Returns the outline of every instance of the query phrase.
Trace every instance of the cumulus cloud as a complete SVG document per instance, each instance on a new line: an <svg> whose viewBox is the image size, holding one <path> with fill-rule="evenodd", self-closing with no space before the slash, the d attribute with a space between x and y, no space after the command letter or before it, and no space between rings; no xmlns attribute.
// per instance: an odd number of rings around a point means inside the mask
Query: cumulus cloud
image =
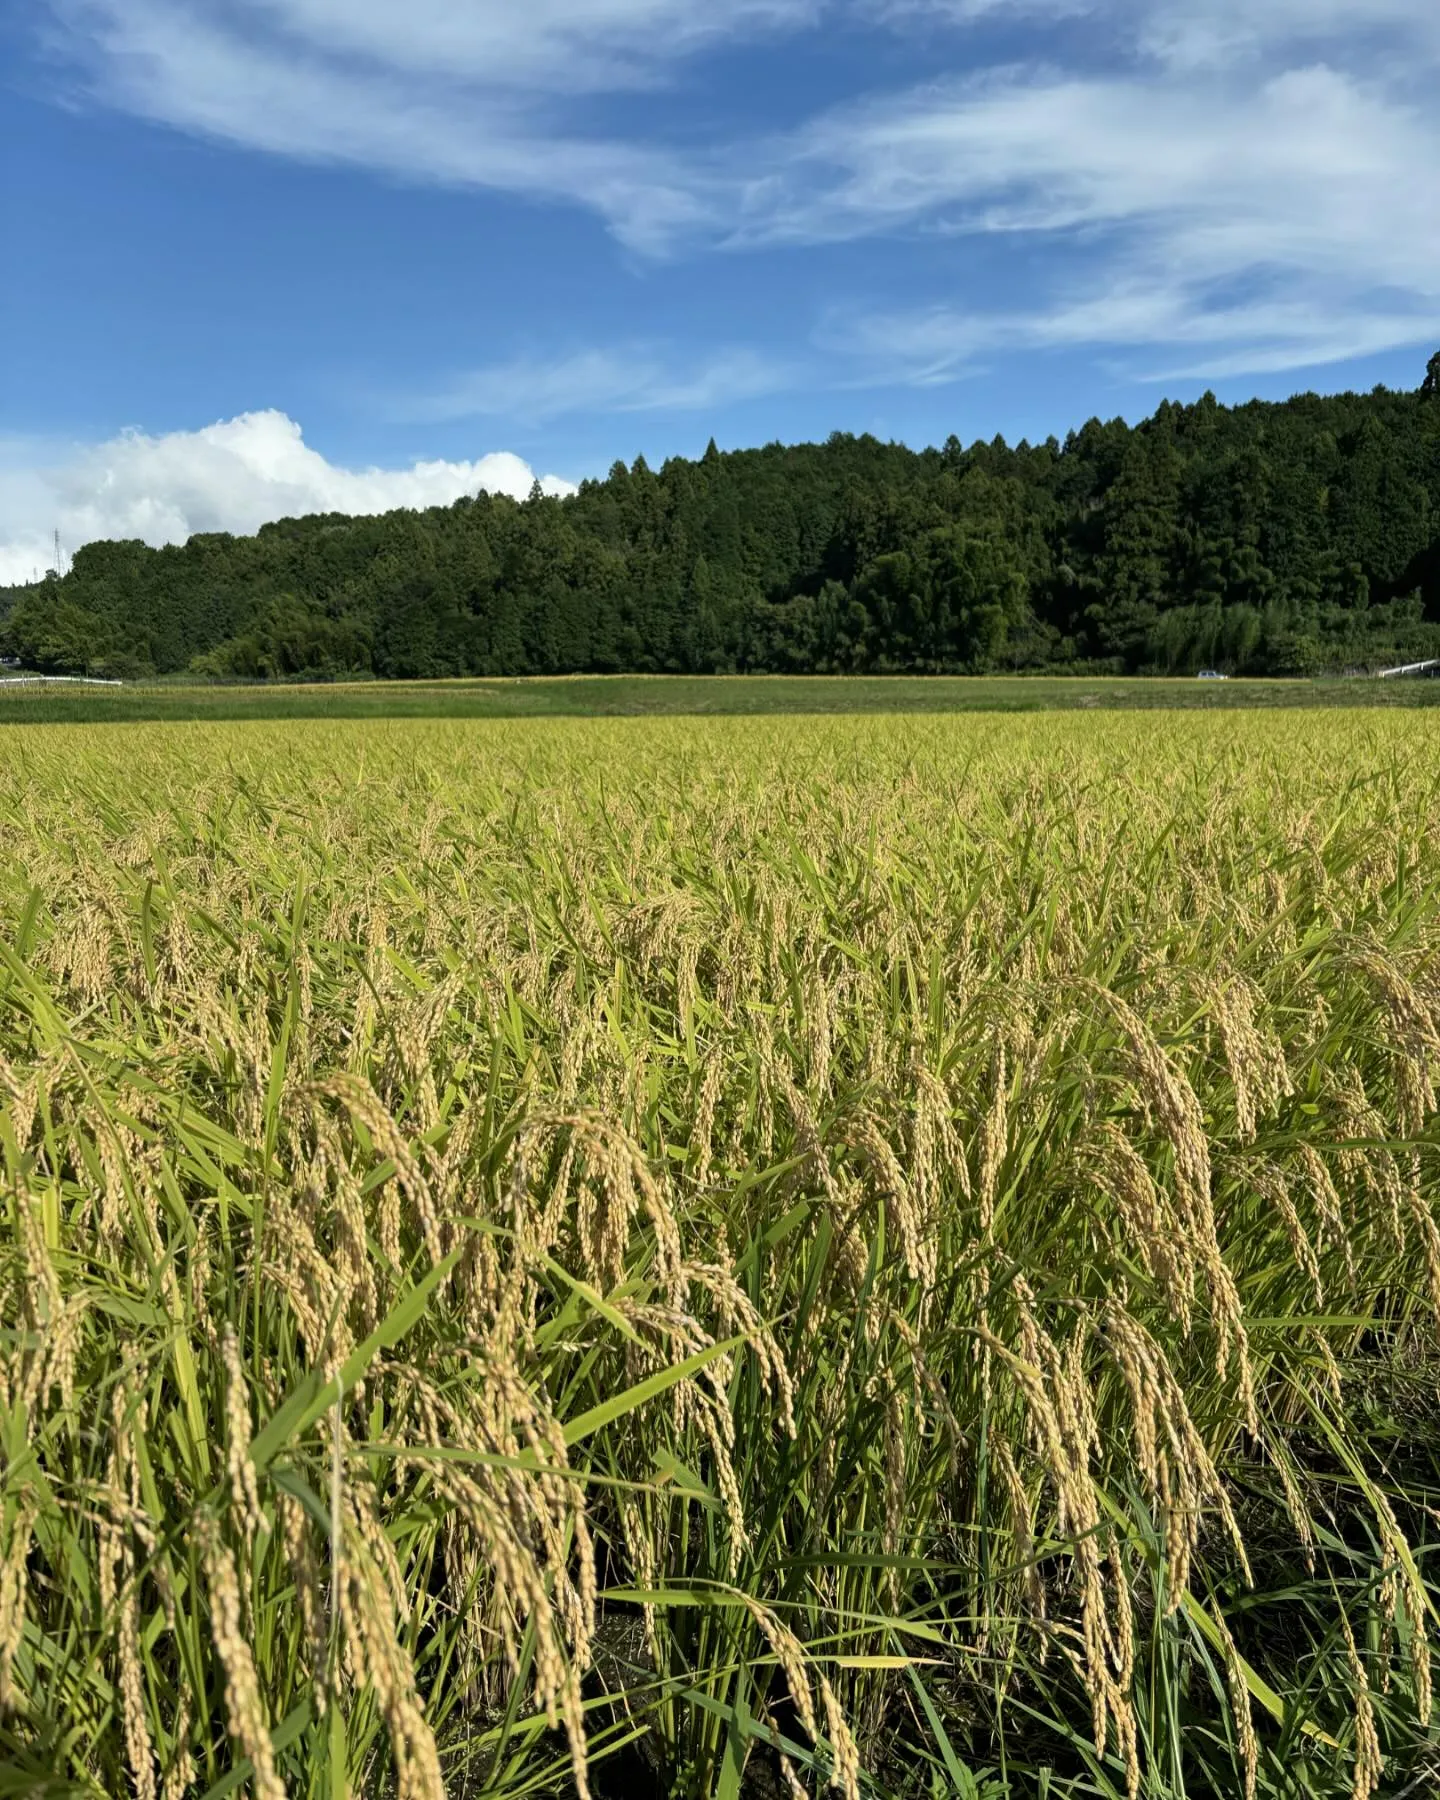
<svg viewBox="0 0 1440 1800"><path fill-rule="evenodd" d="M76 446L61 454L16 442L0 448L0 583L21 583L54 563L52 532L58 528L66 552L100 538L139 538L155 546L182 542L198 531L249 533L277 518L329 511L360 514L444 504L481 490L525 498L536 476L522 459L508 452L492 453L472 462L422 461L407 468L350 470L336 465L305 443L300 425L277 410L249 413L199 429L152 436L130 431L99 445ZM550 495L574 492L573 485L548 475L540 483Z"/></svg>

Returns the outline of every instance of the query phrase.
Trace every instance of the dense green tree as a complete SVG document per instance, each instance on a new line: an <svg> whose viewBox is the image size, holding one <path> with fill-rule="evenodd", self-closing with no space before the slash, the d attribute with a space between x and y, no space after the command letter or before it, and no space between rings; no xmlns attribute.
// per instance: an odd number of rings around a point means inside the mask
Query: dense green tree
<svg viewBox="0 0 1440 1800"><path fill-rule="evenodd" d="M1163 403L1145 423L1091 420L1060 443L947 442L924 452L839 432L822 443L722 453L712 440L699 460L621 461L570 498L471 496L448 507L354 519L332 514L278 521L249 538L209 533L157 552L136 541L87 545L65 578L0 592L0 649L46 671L179 672L278 679L643 670L929 671L1037 668L1304 672L1440 652L1440 353L1415 392L1299 396L1283 404Z"/></svg>
<svg viewBox="0 0 1440 1800"><path fill-rule="evenodd" d="M53 579L29 589L10 607L0 628L0 648L38 673L97 673L114 647L113 633L99 614L86 609L64 595L62 583Z"/></svg>
<svg viewBox="0 0 1440 1800"><path fill-rule="evenodd" d="M1136 433L1106 498L1104 548L1098 564L1095 598L1087 612L1098 647L1132 663L1144 654L1162 610L1173 599L1180 546L1180 457L1166 433Z"/></svg>

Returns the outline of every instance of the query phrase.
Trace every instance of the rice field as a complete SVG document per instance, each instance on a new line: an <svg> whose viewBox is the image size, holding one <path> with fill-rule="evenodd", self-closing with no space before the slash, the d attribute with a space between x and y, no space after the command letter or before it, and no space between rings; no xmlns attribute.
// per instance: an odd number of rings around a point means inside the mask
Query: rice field
<svg viewBox="0 0 1440 1800"><path fill-rule="evenodd" d="M941 1800L1427 1795L1440 1781L1431 1678L1440 1534L1440 1137L1440 749L1423 713L341 722L13 727L0 740L0 1795L636 1800Z"/></svg>

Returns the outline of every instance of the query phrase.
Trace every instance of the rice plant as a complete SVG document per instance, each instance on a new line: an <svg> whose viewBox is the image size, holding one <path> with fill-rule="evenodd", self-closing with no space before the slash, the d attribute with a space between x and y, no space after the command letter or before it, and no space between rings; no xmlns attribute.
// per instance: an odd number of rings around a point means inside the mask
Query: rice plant
<svg viewBox="0 0 1440 1800"><path fill-rule="evenodd" d="M1421 1795L1440 1778L1430 1679L1440 1494L1440 1218L1435 1083L1440 1057L1440 756L1417 715L1198 716L15 727L0 737L0 1158L0 1794L202 1797L669 1796L1092 1797Z"/></svg>

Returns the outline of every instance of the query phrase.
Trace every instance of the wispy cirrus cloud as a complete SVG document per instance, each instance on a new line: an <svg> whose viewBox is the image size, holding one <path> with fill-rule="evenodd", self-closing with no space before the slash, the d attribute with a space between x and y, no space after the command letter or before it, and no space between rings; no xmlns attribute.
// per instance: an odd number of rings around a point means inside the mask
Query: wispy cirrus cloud
<svg viewBox="0 0 1440 1800"><path fill-rule="evenodd" d="M522 357L464 372L435 392L396 406L396 416L419 421L447 421L492 415L531 424L579 413L691 412L773 393L795 384L802 373L794 366L742 347L688 358L644 344L586 350L557 358Z"/></svg>
<svg viewBox="0 0 1440 1800"><path fill-rule="evenodd" d="M1388 144L1406 102L1423 112L1440 54L1440 10L1429 0L997 0L537 0L528 5L417 0L399 9L386 0L48 0L56 50L98 99L181 128L287 156L355 163L414 178L571 199L598 210L630 244L654 251L685 237L748 242L863 235L963 203L971 229L1052 229L1079 216L1126 214L1138 195L1173 199L1176 172L1254 168L1250 188L1262 189L1290 143L1308 156L1319 129L1333 134L1315 171L1321 177L1344 147L1334 134L1381 126ZM951 65L968 73L892 94L865 91L788 130L720 143L703 155L599 103L671 81L708 48L799 37L782 54L803 54L805 29L865 21L904 33L948 22ZM1297 118L1285 108L1286 83L1339 68L1370 116ZM1018 31L1008 63L978 70L966 50L966 28L999 19ZM1084 20L1085 72L1052 63L1045 22L1064 15ZM1394 173L1394 159L1371 154L1374 174Z"/></svg>
<svg viewBox="0 0 1440 1800"><path fill-rule="evenodd" d="M1209 303L1200 295L1148 281L1028 311L986 312L941 306L833 315L816 335L823 350L850 370L854 386L938 386L958 380L1009 352L1060 352L1082 348L1101 351L1126 378L1147 382L1226 378L1236 375L1314 368L1362 356L1440 341L1440 302L1424 308L1359 304L1351 312L1338 314L1333 305L1272 297L1235 304Z"/></svg>
<svg viewBox="0 0 1440 1800"><path fill-rule="evenodd" d="M1136 38L1141 51L1174 69L1215 69L1278 55L1292 60L1342 51L1341 61L1394 63L1397 56L1412 65L1417 55L1422 62L1440 53L1440 13L1425 0L1196 0L1142 0L1134 8Z"/></svg>
<svg viewBox="0 0 1440 1800"><path fill-rule="evenodd" d="M59 51L96 98L179 128L290 157L347 162L422 181L489 188L589 207L633 250L666 255L807 248L869 238L947 237L956 243L950 291L914 305L915 332L984 339L991 351L1046 341L1148 359L1146 367L1224 371L1302 366L1431 336L1440 286L1440 116L1431 99L1440 75L1440 7L1432 0L716 0L535 0L531 5L374 0L50 0ZM924 36L940 73L924 83L877 94L859 78L847 98L768 134L742 133L706 148L640 119L623 98L686 77L702 91L706 52L742 44L800 56L809 31L861 28ZM628 353L592 352L482 370L432 397L431 418L483 413L537 419L585 409L654 410L709 404L707 380ZM1034 293L1000 319L970 295L965 243L979 240L1032 253ZM729 365L743 395L784 386L760 355ZM830 330L824 348L839 356L845 334ZM846 297L853 316L867 310L859 290ZM926 366L963 370L961 353Z"/></svg>
<svg viewBox="0 0 1440 1800"><path fill-rule="evenodd" d="M842 238L925 222L954 233L1055 234L1145 224L1191 264L1293 259L1311 266L1350 266L1360 241L1390 269L1429 280L1440 267L1440 239L1425 227L1440 191L1440 119L1425 102L1320 63L1241 81L1091 76L1012 68L835 109L794 136L749 228L758 236Z"/></svg>
<svg viewBox="0 0 1440 1800"><path fill-rule="evenodd" d="M814 24L823 10L823 0L527 0L527 4L455 4L455 0L411 0L403 7L376 0L232 0L218 8L241 31L269 25L274 35L395 70L539 93L575 93L640 87L654 83L670 65L720 43Z"/></svg>
<svg viewBox="0 0 1440 1800"><path fill-rule="evenodd" d="M49 0L51 51L91 99L181 130L287 158L361 166L412 180L577 202L600 213L624 242L638 250L658 253L683 235L714 231L721 223L723 181L662 143L576 117L585 100L627 94L659 84L679 61L725 39L802 25L814 16L818 0L544 0L523 5L417 0L401 8L386 0Z"/></svg>
<svg viewBox="0 0 1440 1800"><path fill-rule="evenodd" d="M1093 347L1121 358L1130 375L1218 375L1307 367L1436 339L1440 328L1440 120L1417 100L1321 65L1229 85L1195 78L1030 79L1016 74L929 91L818 126L803 152L833 172L821 198L812 185L792 216L777 208L769 228L822 235L926 222L961 239L986 234L1049 240L1054 246L1049 293L1031 293L1002 313L948 301L831 321L827 346L911 369L918 380L952 379L978 358L1008 349Z"/></svg>

